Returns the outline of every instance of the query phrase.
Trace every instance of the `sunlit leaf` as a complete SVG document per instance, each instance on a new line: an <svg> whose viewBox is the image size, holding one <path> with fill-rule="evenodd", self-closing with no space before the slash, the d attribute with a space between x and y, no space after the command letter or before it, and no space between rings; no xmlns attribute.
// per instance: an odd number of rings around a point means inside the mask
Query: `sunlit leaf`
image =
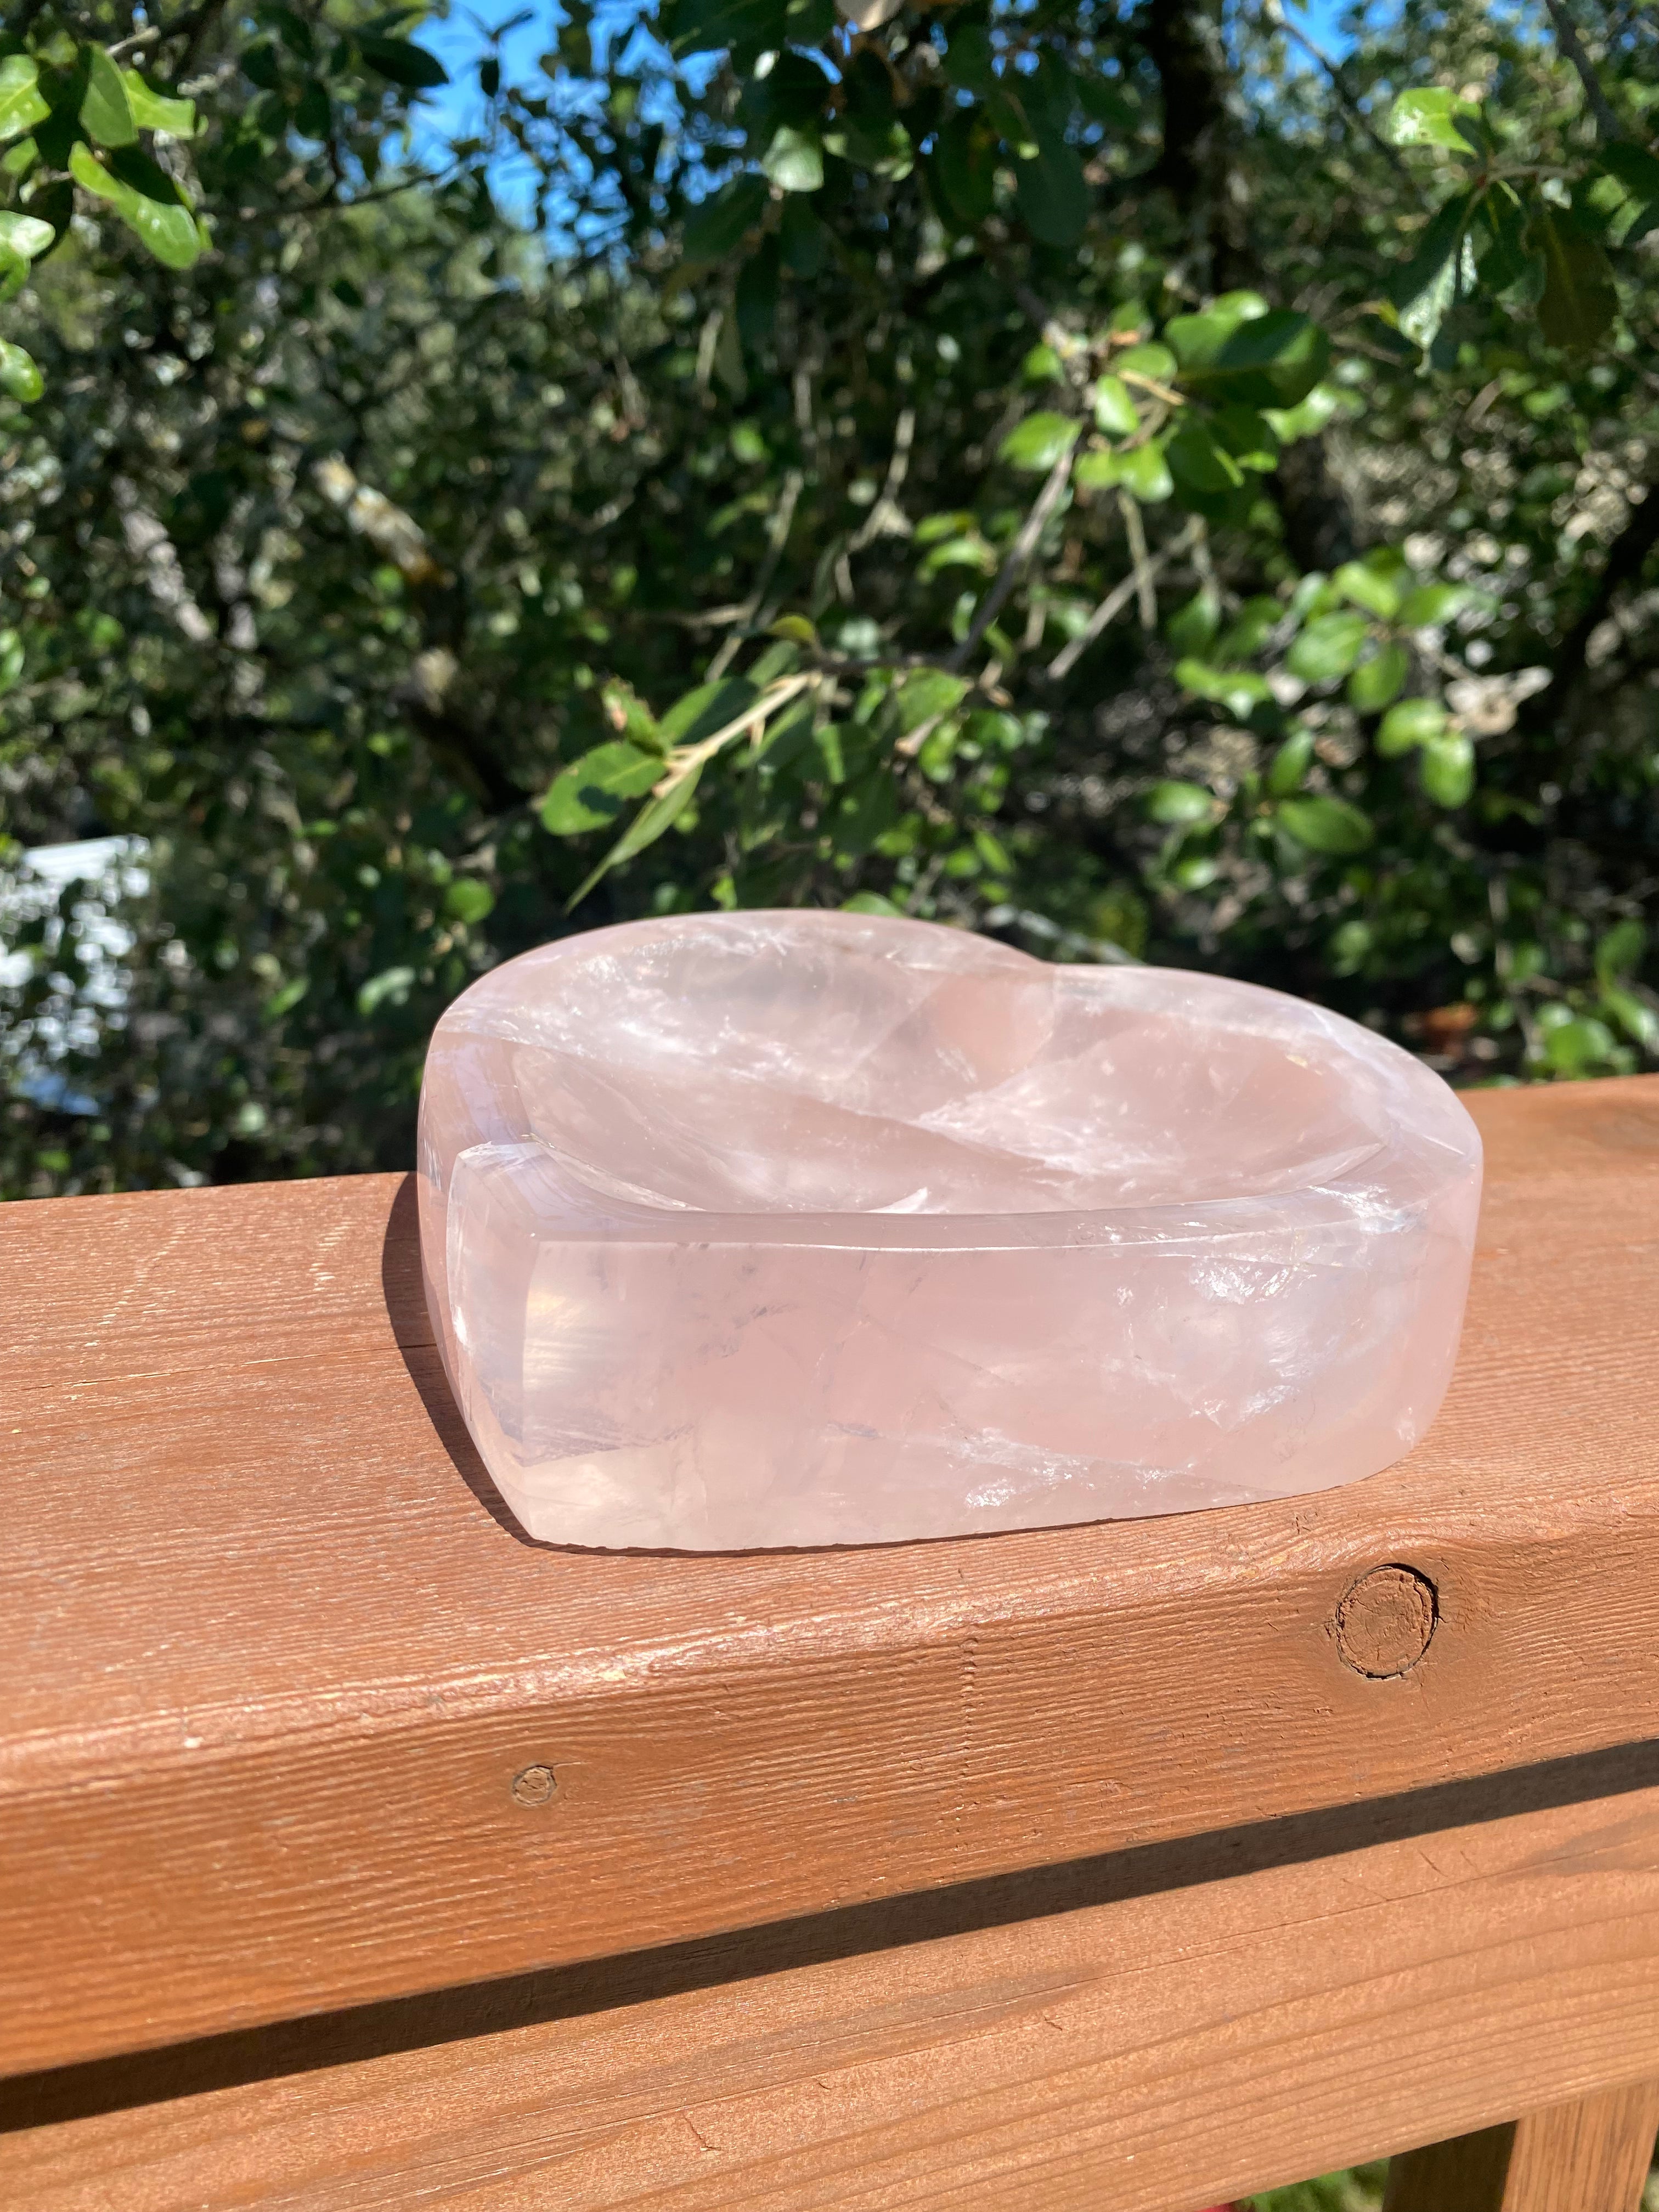
<svg viewBox="0 0 1659 2212"><path fill-rule="evenodd" d="M87 84L79 110L80 120L91 137L103 146L112 149L132 145L137 139L137 127L132 113L125 78L120 69L101 48L88 49Z"/></svg>
<svg viewBox="0 0 1659 2212"><path fill-rule="evenodd" d="M1322 683L1346 676L1352 670L1370 635L1369 623L1362 614L1333 613L1318 617L1308 624L1292 642L1286 654L1286 665L1291 673L1308 683Z"/></svg>
<svg viewBox="0 0 1659 2212"><path fill-rule="evenodd" d="M1213 795L1206 787L1191 782L1170 780L1156 783L1146 794L1145 805L1147 816L1156 823L1170 825L1187 824L1211 818L1216 811Z"/></svg>
<svg viewBox="0 0 1659 2212"><path fill-rule="evenodd" d="M27 404L40 398L44 388L43 380L38 368L32 357L21 346L0 339L0 390L12 399Z"/></svg>
<svg viewBox="0 0 1659 2212"><path fill-rule="evenodd" d="M32 56L13 53L0 60L0 143L10 141L46 118L51 112L49 105L38 90L38 66Z"/></svg>
<svg viewBox="0 0 1659 2212"><path fill-rule="evenodd" d="M616 821L628 799L644 795L664 774L664 761L659 754L644 751L624 740L602 744L565 768L555 780L541 804L539 813L543 826L556 836L577 836Z"/></svg>
<svg viewBox="0 0 1659 2212"><path fill-rule="evenodd" d="M1377 731L1376 742L1378 751L1385 757L1398 757L1440 738L1449 725L1444 707L1437 700L1420 697L1401 701L1389 708Z"/></svg>
<svg viewBox="0 0 1659 2212"><path fill-rule="evenodd" d="M762 167L767 177L782 191L792 193L816 191L823 182L823 149L817 132L813 130L783 126L775 132L763 158Z"/></svg>
<svg viewBox="0 0 1659 2212"><path fill-rule="evenodd" d="M1411 89L1397 96L1384 122L1384 135L1396 146L1429 145L1468 155L1472 150L1468 140L1459 128L1459 121L1474 121L1480 109L1445 88Z"/></svg>
<svg viewBox="0 0 1659 2212"><path fill-rule="evenodd" d="M1337 857L1349 857L1366 849L1374 840L1374 828L1369 818L1352 804L1328 793L1318 793L1284 799L1277 809L1277 819L1298 842L1316 854Z"/></svg>
<svg viewBox="0 0 1659 2212"><path fill-rule="evenodd" d="M1474 752L1469 739L1462 735L1449 734L1427 740L1421 749L1419 774L1424 790L1437 805L1454 809L1465 804L1473 792L1474 781Z"/></svg>
<svg viewBox="0 0 1659 2212"><path fill-rule="evenodd" d="M1106 435L1115 438L1126 438L1133 435L1140 427L1139 416L1128 388L1117 375L1103 375L1094 386L1093 410L1097 428Z"/></svg>
<svg viewBox="0 0 1659 2212"><path fill-rule="evenodd" d="M1043 410L1029 416L1005 437L999 449L999 458L1015 468L1030 474L1048 471L1074 445L1080 428L1076 422L1056 412Z"/></svg>

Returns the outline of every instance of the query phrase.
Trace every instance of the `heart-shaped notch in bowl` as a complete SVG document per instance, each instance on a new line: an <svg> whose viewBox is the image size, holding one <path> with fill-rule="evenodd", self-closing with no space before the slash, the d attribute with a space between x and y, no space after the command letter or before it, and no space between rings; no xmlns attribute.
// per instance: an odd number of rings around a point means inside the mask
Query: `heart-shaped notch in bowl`
<svg viewBox="0 0 1659 2212"><path fill-rule="evenodd" d="M1339 1015L1261 988L1168 968L1052 965L964 930L863 914L791 910L675 917L576 934L504 963L465 992L439 1021L428 1057L420 1115L421 1234L428 1299L449 1381L491 1476L531 1535L574 1545L702 1550L889 1541L1191 1510L1322 1488L1371 1474L1407 1453L1438 1409L1456 1352L1480 1190L1480 1138L1451 1090L1407 1053Z"/></svg>

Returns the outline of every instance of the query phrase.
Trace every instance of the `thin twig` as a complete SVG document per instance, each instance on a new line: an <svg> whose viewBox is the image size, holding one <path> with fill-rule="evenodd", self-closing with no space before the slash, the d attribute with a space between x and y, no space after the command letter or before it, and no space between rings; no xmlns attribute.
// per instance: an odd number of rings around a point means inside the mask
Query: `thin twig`
<svg viewBox="0 0 1659 2212"><path fill-rule="evenodd" d="M1054 683L1063 679L1084 653L1092 645L1139 590L1139 575L1133 569L1097 605L1083 631L1068 641L1047 670L1048 679ZM1149 562L1148 568L1154 576L1192 544L1199 518L1194 518L1182 535Z"/></svg>
<svg viewBox="0 0 1659 2212"><path fill-rule="evenodd" d="M1150 563L1143 520L1139 501L1127 491L1119 490L1118 503L1124 522L1133 566L1133 572L1139 604L1139 616L1142 629L1150 632L1157 627L1157 605L1154 573Z"/></svg>
<svg viewBox="0 0 1659 2212"><path fill-rule="evenodd" d="M1599 137L1611 143L1623 140L1626 135L1605 94L1563 0L1544 0L1555 32L1558 45L1579 76L1596 124Z"/></svg>
<svg viewBox="0 0 1659 2212"><path fill-rule="evenodd" d="M742 712L702 740L671 755L665 773L652 790L654 797L665 796L739 733L763 726L778 708L820 680L817 670L784 678L771 686Z"/></svg>
<svg viewBox="0 0 1659 2212"><path fill-rule="evenodd" d="M878 534L909 535L910 525L896 501L907 473L915 428L915 410L907 406L901 410L896 427L894 445L884 484L865 521L847 545L848 554L859 552Z"/></svg>
<svg viewBox="0 0 1659 2212"><path fill-rule="evenodd" d="M1382 137L1346 82L1341 64L1322 50L1298 26L1289 21L1277 0L1270 0L1268 19L1304 48L1326 72L1338 96L1376 150L1383 156L1400 179L1416 191L1416 181L1399 150Z"/></svg>
<svg viewBox="0 0 1659 2212"><path fill-rule="evenodd" d="M976 611L970 629L950 659L948 665L958 670L969 659L1006 600L1036 549L1042 532L1069 483L1073 447L1070 442L1052 466L1045 483L1008 552L989 592Z"/></svg>
<svg viewBox="0 0 1659 2212"><path fill-rule="evenodd" d="M752 623L759 612L783 551L804 483L803 471L793 469L788 471L769 531L768 550L745 605L743 623ZM704 681L714 681L722 675L744 641L744 630L737 628L727 639L708 667Z"/></svg>

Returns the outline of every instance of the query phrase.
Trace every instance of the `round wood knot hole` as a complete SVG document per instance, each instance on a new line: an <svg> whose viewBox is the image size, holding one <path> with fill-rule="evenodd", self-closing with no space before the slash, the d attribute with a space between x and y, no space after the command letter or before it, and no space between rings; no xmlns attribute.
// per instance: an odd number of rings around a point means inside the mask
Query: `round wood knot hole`
<svg viewBox="0 0 1659 2212"><path fill-rule="evenodd" d="M544 1764L532 1764L514 1775L511 1786L511 1793L514 1801L521 1806L532 1808L543 1806L550 1801L556 1790L556 1778L552 1768Z"/></svg>
<svg viewBox="0 0 1659 2212"><path fill-rule="evenodd" d="M1406 1674L1420 1661L1431 1642L1437 1620L1437 1595L1433 1583L1409 1566L1392 1564L1373 1568L1352 1584L1339 1602L1335 1620L1337 1644L1345 1664L1370 1679L1387 1679Z"/></svg>

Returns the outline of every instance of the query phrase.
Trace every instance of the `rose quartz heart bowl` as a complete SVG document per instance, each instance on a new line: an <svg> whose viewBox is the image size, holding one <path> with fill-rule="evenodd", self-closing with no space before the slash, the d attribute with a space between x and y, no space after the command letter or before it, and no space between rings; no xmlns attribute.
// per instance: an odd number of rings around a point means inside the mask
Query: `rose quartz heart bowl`
<svg viewBox="0 0 1659 2212"><path fill-rule="evenodd" d="M793 911L675 917L571 936L504 964L464 993L437 1024L422 1084L420 1139L421 1236L432 1317L455 1397L495 1483L532 1536L579 1546L716 1549L893 1541L1216 1507L1317 1489L1370 1474L1407 1453L1436 1413L1455 1358L1480 1195L1480 1139L1453 1092L1406 1052L1334 1013L1255 987L1170 969L1054 966L968 933L888 917Z"/></svg>

